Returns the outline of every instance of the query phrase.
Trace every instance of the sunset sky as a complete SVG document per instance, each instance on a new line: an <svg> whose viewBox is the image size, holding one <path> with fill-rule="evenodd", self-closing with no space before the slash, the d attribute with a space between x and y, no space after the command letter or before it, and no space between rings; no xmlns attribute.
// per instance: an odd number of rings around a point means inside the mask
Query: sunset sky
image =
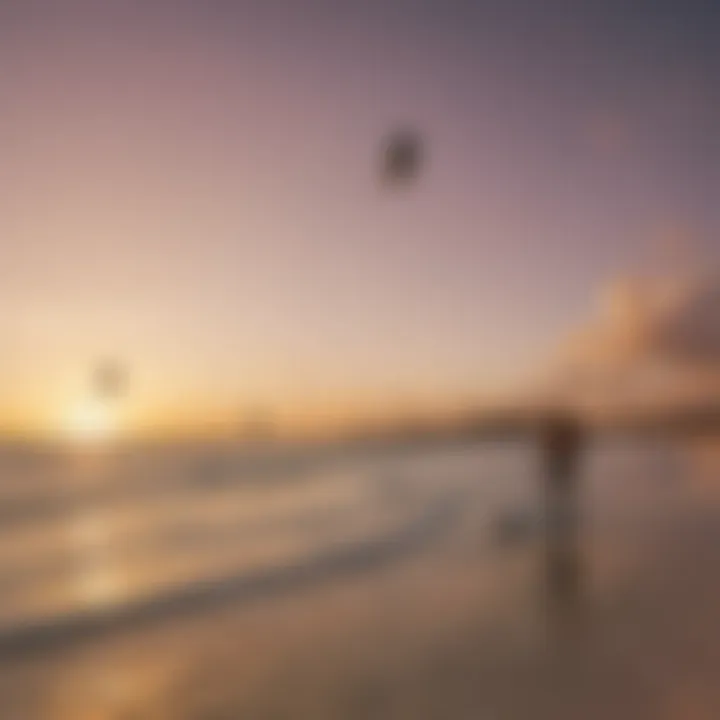
<svg viewBox="0 0 720 720"><path fill-rule="evenodd" d="M323 407L342 414L388 412L407 406L446 406L512 391L528 380L571 329L586 322L598 290L621 275L691 273L717 264L720 244L720 6L713 0L246 0L0 0L0 254L1 425L34 429L50 425L81 400L96 359L117 356L131 370L127 414L137 426L266 407L293 417ZM409 123L427 138L428 167L415 187L389 192L377 182L379 148L386 132Z"/></svg>

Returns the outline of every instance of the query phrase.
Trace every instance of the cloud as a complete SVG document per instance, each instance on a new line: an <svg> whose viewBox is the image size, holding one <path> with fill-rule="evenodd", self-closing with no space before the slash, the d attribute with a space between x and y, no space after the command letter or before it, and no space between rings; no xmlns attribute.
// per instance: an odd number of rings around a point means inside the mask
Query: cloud
<svg viewBox="0 0 720 720"><path fill-rule="evenodd" d="M620 279L613 282L601 293L596 311L586 324L573 332L561 345L554 363L553 382L568 394L614 403L639 399L658 402L714 396L720 398L720 275L707 274L703 276Z"/></svg>
<svg viewBox="0 0 720 720"><path fill-rule="evenodd" d="M681 302L665 317L657 329L655 340L656 351L679 363L689 363L696 366L714 366L720 368L720 279L716 278L714 282L708 282L694 287L681 298Z"/></svg>

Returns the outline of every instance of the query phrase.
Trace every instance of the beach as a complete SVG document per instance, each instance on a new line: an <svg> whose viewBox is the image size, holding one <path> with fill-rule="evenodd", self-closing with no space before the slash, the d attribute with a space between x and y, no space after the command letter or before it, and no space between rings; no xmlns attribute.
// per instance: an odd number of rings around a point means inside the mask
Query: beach
<svg viewBox="0 0 720 720"><path fill-rule="evenodd" d="M58 635L42 628L4 645L0 691L5 717L33 720L296 718L629 718L711 718L720 705L720 695L713 681L720 659L714 621L720 589L712 570L720 536L717 456L711 442L694 444L648 441L600 443L590 454L583 490L583 520L573 558L579 571L571 593L559 598L549 583L542 531L534 526L538 491L532 449L503 444L427 452L356 465L356 473L337 467L322 481L310 474L272 489L274 500L261 511L269 517L295 492L272 534L292 517L294 541L259 559L247 538L234 540L244 561L230 573L225 561L210 587L229 577L265 577L253 591L234 585L224 592L196 595L203 582L191 578L203 564L218 568L214 549L200 553L205 560L185 567L186 581L172 576L153 592L181 597L195 587L195 600L165 604L158 612L132 614L116 622L76 623ZM320 507L344 520L321 531L316 519L302 549L297 518ZM136 601L127 594L118 607ZM98 609L85 605L86 616Z"/></svg>

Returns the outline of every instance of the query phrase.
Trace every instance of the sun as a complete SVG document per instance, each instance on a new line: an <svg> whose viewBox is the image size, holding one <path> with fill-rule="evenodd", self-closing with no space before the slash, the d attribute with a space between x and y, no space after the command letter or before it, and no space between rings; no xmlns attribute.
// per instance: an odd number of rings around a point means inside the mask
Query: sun
<svg viewBox="0 0 720 720"><path fill-rule="evenodd" d="M71 409L64 420L64 433L69 440L83 444L94 444L103 443L113 438L117 433L118 429L116 416L113 410L108 404L96 399L82 402Z"/></svg>

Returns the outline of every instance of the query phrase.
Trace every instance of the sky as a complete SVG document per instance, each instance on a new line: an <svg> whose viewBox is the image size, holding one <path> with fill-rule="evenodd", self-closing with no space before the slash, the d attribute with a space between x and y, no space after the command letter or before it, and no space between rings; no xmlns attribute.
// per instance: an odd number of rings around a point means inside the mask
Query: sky
<svg viewBox="0 0 720 720"><path fill-rule="evenodd" d="M423 408L451 407L515 392L529 381L566 335L589 320L597 291L623 276L691 273L719 265L720 122L720 9L715 1L685 0L475 0L0 0L0 282L2 356L0 426L34 429L51 425L87 392L88 376L97 358L116 357L128 368L127 422L139 427L267 408L281 416L363 416ZM427 167L413 187L396 192L378 182L379 151L388 132L408 124L424 136Z"/></svg>

